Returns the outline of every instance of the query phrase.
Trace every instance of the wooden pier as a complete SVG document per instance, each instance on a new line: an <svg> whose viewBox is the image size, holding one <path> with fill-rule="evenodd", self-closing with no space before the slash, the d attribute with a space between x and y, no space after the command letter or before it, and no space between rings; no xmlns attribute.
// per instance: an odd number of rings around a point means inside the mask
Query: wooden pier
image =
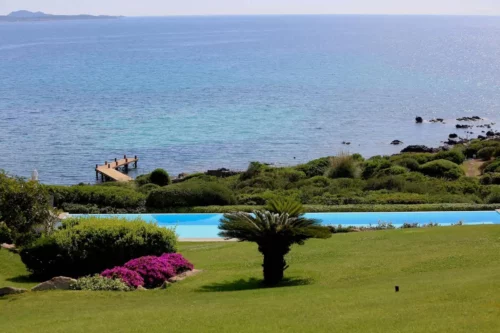
<svg viewBox="0 0 500 333"><path fill-rule="evenodd" d="M132 178L118 170L122 169L127 172L130 164L133 164L134 168L137 168L138 157L134 155L134 158L128 158L124 154L124 158L119 160L115 158L115 160L111 162L106 161L104 165L96 165L95 172L96 170L96 179L98 180L100 174L103 182L110 180L121 182L125 182L133 180Z"/></svg>

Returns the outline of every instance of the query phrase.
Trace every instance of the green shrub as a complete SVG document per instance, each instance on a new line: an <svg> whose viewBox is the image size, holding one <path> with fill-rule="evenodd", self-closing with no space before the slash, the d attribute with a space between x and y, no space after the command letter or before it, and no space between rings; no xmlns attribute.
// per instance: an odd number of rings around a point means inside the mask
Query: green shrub
<svg viewBox="0 0 500 333"><path fill-rule="evenodd" d="M100 276L99 274L79 278L76 282L69 287L73 290L96 291L129 291L132 289L119 279L112 279Z"/></svg>
<svg viewBox="0 0 500 333"><path fill-rule="evenodd" d="M298 170L304 172L307 177L322 176L323 176L330 165L329 157L323 157L325 158L320 158L309 162L305 164L300 165L295 168Z"/></svg>
<svg viewBox="0 0 500 333"><path fill-rule="evenodd" d="M0 170L0 220L4 222L10 231L9 233L14 243L18 246L23 246L30 243L39 237L41 234L50 232L54 226L53 219L50 214L49 197L46 188L37 182L29 181L19 178L9 177Z"/></svg>
<svg viewBox="0 0 500 333"><path fill-rule="evenodd" d="M250 162L249 166L245 172L240 175L240 180L246 180L252 178L256 176L262 172L267 169L269 169L269 166L259 162Z"/></svg>
<svg viewBox="0 0 500 333"><path fill-rule="evenodd" d="M408 157L406 157L396 161L395 160L395 164L406 168L410 170L411 171L418 171L420 167L420 166L416 159Z"/></svg>
<svg viewBox="0 0 500 333"><path fill-rule="evenodd" d="M99 214L100 210L98 206L91 204L86 205L69 203L63 203L61 207L64 211L73 214Z"/></svg>
<svg viewBox="0 0 500 333"><path fill-rule="evenodd" d="M465 156L460 150L456 149L451 149L453 150L445 151L441 151L436 154L433 159L436 160L447 160L459 165L463 163L465 160Z"/></svg>
<svg viewBox="0 0 500 333"><path fill-rule="evenodd" d="M144 185L152 183L150 178L151 174L144 174L146 175L141 175L137 177L136 176L135 182L139 187Z"/></svg>
<svg viewBox="0 0 500 333"><path fill-rule="evenodd" d="M484 163L482 167L483 173L500 173L500 159L498 159Z"/></svg>
<svg viewBox="0 0 500 333"><path fill-rule="evenodd" d="M489 174L484 174L480 179L480 183L483 185L491 185L492 183L492 178L493 180L492 174L488 173Z"/></svg>
<svg viewBox="0 0 500 333"><path fill-rule="evenodd" d="M375 178L369 179L364 189L370 191L382 190L386 189L387 190L393 190L401 192L405 191L406 186L406 182L403 176L385 176L387 177Z"/></svg>
<svg viewBox="0 0 500 333"><path fill-rule="evenodd" d="M391 161L387 159L380 156L375 156L365 161L362 167L363 168L362 175L363 179L368 179L372 177L376 172L382 169L386 169L392 166Z"/></svg>
<svg viewBox="0 0 500 333"><path fill-rule="evenodd" d="M360 175L360 168L358 162L350 155L345 154L341 154L338 156L330 158L330 167L326 172L325 176L329 178L358 178Z"/></svg>
<svg viewBox="0 0 500 333"><path fill-rule="evenodd" d="M140 220L131 221L118 218L97 218L68 219L64 221L63 227L49 236L41 238L21 251L21 259L30 271L36 275L44 277L65 276L77 277L102 272L104 269L122 265L131 259L149 255L160 255L164 253L176 252L176 236L173 230L168 229Z"/></svg>
<svg viewBox="0 0 500 333"><path fill-rule="evenodd" d="M169 175L164 169L155 169L150 175L150 182L159 186L165 186L170 184L171 182Z"/></svg>
<svg viewBox="0 0 500 333"><path fill-rule="evenodd" d="M390 168L380 170L373 176L377 177L392 176L396 175L400 175L408 173L408 169L402 166L396 165L395 166L391 166Z"/></svg>
<svg viewBox="0 0 500 333"><path fill-rule="evenodd" d="M490 158L493 158L496 151L496 148L494 147L485 147L478 151L477 156L479 158L483 160L484 161L488 161L492 159Z"/></svg>
<svg viewBox="0 0 500 333"><path fill-rule="evenodd" d="M489 204L496 204L500 203L500 187L495 187L488 196L485 201Z"/></svg>
<svg viewBox="0 0 500 333"><path fill-rule="evenodd" d="M230 205L235 203L236 201L232 192L226 187L218 183L212 182L185 182L154 190L149 193L147 200L147 207L155 209L166 209L178 207L208 206L211 205Z"/></svg>
<svg viewBox="0 0 500 333"><path fill-rule="evenodd" d="M128 188L99 186L83 185L79 185L77 186L48 186L49 193L53 194L54 200L54 205L60 207L65 203L69 203L85 205L91 204L101 207L109 207L129 209L133 209L135 210L144 207L145 199L144 195L134 190Z"/></svg>
<svg viewBox="0 0 500 333"><path fill-rule="evenodd" d="M156 189L160 188L160 186L156 184L150 183L148 184L146 184L139 187L138 191L143 194L147 195L148 194L152 191Z"/></svg>
<svg viewBox="0 0 500 333"><path fill-rule="evenodd" d="M424 174L433 177L437 177L451 179L457 179L464 174L463 170L456 164L450 161L446 160L436 160L427 163L421 166L420 171Z"/></svg>
<svg viewBox="0 0 500 333"><path fill-rule="evenodd" d="M0 244L5 243L9 244L13 243L13 240L12 235L10 230L4 222L0 222Z"/></svg>

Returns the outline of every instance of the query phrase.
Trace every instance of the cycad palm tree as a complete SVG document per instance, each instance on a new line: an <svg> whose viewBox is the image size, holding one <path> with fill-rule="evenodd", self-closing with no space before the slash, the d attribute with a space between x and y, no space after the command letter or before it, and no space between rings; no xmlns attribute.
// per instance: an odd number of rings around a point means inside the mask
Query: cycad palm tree
<svg viewBox="0 0 500 333"><path fill-rule="evenodd" d="M318 220L305 218L302 212L303 210L301 204L295 203L293 208L288 203L286 211L271 211L267 210L255 211L251 214L242 212L232 213L225 214L219 227L220 231L219 236L229 239L237 238L241 241L254 242L258 244L258 248L264 257L263 264L264 282L269 285L274 285L280 282L283 278L284 272L288 267L285 260L285 255L289 252L292 245L295 244L303 245L306 240L312 238L327 238L331 237L331 233L328 228L321 226ZM283 207L283 203L275 202L274 208ZM299 212L295 215L292 215L293 212Z"/></svg>

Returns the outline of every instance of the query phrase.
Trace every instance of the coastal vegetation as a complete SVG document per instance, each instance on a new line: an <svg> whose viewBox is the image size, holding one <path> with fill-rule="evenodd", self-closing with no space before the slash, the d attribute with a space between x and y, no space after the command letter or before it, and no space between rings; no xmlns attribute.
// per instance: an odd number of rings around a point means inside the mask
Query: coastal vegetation
<svg viewBox="0 0 500 333"><path fill-rule="evenodd" d="M500 140L475 140L463 145L458 145L448 150L439 150L418 146L412 146L393 156L376 156L365 159L359 154L350 155L342 152L336 156L320 158L297 166L279 167L253 161L245 172L216 172L198 173L173 179L164 170L156 170L152 173L140 176L134 182L68 186L47 186L47 190L53 195L55 207L73 213L130 213L153 212L209 212L252 211L277 198L286 198L302 203L307 211L364 211L383 210L387 211L416 210L476 210L500 208L500 200L495 193L500 184Z"/></svg>

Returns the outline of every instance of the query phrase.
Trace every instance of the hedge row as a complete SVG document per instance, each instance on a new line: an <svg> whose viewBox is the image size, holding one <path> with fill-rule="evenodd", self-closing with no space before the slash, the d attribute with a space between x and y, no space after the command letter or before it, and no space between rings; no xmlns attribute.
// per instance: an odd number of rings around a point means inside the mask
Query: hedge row
<svg viewBox="0 0 500 333"><path fill-rule="evenodd" d="M64 203L81 204L85 205L90 204L96 205L100 207L109 207L129 209L136 209L144 207L146 197L145 195L130 188L117 186L85 185L79 185L75 186L48 186L49 193L53 194L54 200L54 205L61 208Z"/></svg>
<svg viewBox="0 0 500 333"><path fill-rule="evenodd" d="M406 212L429 211L492 211L500 209L500 203L498 204L422 204L400 205L338 205L334 206L318 205L304 205L305 211L310 213L331 212ZM175 212L182 213L225 213L238 211L249 212L263 208L263 206L217 206L197 207L176 209Z"/></svg>

